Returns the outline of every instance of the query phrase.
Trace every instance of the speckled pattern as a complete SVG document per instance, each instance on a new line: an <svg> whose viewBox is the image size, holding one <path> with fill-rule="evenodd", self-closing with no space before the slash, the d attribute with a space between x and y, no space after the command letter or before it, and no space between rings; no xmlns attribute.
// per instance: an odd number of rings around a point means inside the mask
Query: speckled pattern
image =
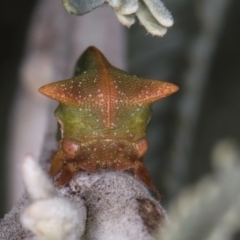
<svg viewBox="0 0 240 240"><path fill-rule="evenodd" d="M64 184L70 180L73 173L80 170L93 171L99 168L113 168L119 170L133 169L136 175L140 177L148 186L153 187L150 177L142 163L142 158L146 151L148 146L145 134L146 126L151 116L151 107L152 103L177 91L178 87L173 84L151 79L143 79L129 74L112 66L98 49L94 47L89 47L80 58L77 64L75 75L73 78L48 84L38 90L45 95L60 102L59 106L54 112L59 123L62 136L59 146L59 151L54 155L50 172L53 176L64 167L64 170L58 182L60 184Z"/></svg>

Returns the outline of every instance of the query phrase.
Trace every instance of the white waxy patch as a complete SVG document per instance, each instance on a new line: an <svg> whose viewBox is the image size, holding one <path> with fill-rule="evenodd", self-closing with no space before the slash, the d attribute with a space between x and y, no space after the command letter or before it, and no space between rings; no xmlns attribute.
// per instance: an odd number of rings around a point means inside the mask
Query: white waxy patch
<svg viewBox="0 0 240 240"><path fill-rule="evenodd" d="M66 240L64 239L78 240L83 234L85 230L86 214L86 208L82 200L79 199L78 203L73 203L65 198L58 197L54 187L45 172L41 168L39 164L31 156L27 156L22 165L23 177L27 192L32 200L31 204L26 208L21 215L20 220L24 227L34 233L36 239Z"/></svg>

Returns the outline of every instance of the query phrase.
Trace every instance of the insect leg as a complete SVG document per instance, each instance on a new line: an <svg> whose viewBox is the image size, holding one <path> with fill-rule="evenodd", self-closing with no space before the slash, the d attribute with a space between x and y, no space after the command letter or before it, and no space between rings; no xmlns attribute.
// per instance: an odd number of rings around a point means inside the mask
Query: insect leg
<svg viewBox="0 0 240 240"><path fill-rule="evenodd" d="M72 178L75 172L77 171L76 166L74 163L70 163L66 165L63 168L59 178L53 183L56 185L63 185L69 182Z"/></svg>
<svg viewBox="0 0 240 240"><path fill-rule="evenodd" d="M57 174L62 168L64 164L64 162L66 158L66 157L62 150L59 150L53 154L50 160L51 164L49 172L50 175L53 176Z"/></svg>
<svg viewBox="0 0 240 240"><path fill-rule="evenodd" d="M150 176L147 170L143 164L143 163L139 161L135 161L134 164L134 174L139 178L150 188L156 193L158 199L161 200L161 195L158 190L154 185Z"/></svg>

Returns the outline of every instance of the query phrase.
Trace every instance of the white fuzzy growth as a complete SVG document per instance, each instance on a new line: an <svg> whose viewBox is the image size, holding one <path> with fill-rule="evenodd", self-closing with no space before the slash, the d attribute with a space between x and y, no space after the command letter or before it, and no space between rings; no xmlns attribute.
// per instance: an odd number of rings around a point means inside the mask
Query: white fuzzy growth
<svg viewBox="0 0 240 240"><path fill-rule="evenodd" d="M85 1L75 0L62 0L64 6L67 11L72 14L78 15L82 15L87 13L102 5L104 2L104 0Z"/></svg>
<svg viewBox="0 0 240 240"><path fill-rule="evenodd" d="M43 171L38 164L32 157L28 156L23 163L23 175L27 190L30 196L30 198L34 200L32 204L26 208L21 216L21 222L25 228L33 232L38 240L79 240L85 230L86 214L86 209L81 200L76 203L73 203L66 199L56 196L54 189L45 173Z"/></svg>
<svg viewBox="0 0 240 240"><path fill-rule="evenodd" d="M136 14L142 24L150 34L159 36L163 36L167 33L167 28L173 26L173 19L171 14L164 5L162 1L158 0L145 0L141 1L133 0L108 0L109 5L114 9L120 22L128 27L133 24L126 16L130 14Z"/></svg>
<svg viewBox="0 0 240 240"><path fill-rule="evenodd" d="M174 22L171 14L165 6L162 1L158 0L143 0L143 1L146 5L152 14L159 23L165 27L170 27L172 26Z"/></svg>
<svg viewBox="0 0 240 240"><path fill-rule="evenodd" d="M134 15L123 15L116 12L116 15L119 21L120 22L124 25L128 27L129 27L135 23L135 19Z"/></svg>
<svg viewBox="0 0 240 240"><path fill-rule="evenodd" d="M114 8L114 10L120 14L127 15L132 14L136 12L138 8L138 0L130 0L132 1L126 0L108 0L109 5L113 8Z"/></svg>
<svg viewBox="0 0 240 240"><path fill-rule="evenodd" d="M27 192L28 192L31 199L34 200L47 199L56 195L56 192L50 180L46 175L39 165L32 157L33 156L27 155L23 161L22 168L22 172L24 183L26 187Z"/></svg>
<svg viewBox="0 0 240 240"><path fill-rule="evenodd" d="M104 0L108 5L113 8L116 14L119 21L124 25L128 27L132 25L135 21L133 15L137 15L141 23L146 29L149 33L153 35L162 36L166 34L168 28L172 26L174 22L171 14L165 6L161 0ZM98 0L94 6L95 7L89 7L91 1L67 0L63 0L64 5L67 10L71 13L80 15L87 12L92 10L96 7L102 5L102 1Z"/></svg>
<svg viewBox="0 0 240 240"><path fill-rule="evenodd" d="M53 240L79 240L82 235L84 231L85 227L86 212L84 207L80 208L80 209L72 203L65 199L57 197L51 199L40 201L38 201L27 207L21 217L21 221L23 225L34 233L37 239L46 240L50 239Z"/></svg>
<svg viewBox="0 0 240 240"><path fill-rule="evenodd" d="M146 29L147 31L153 35L162 36L163 36L166 34L167 30L167 28L160 24L153 16L150 11L146 8L145 4L141 4L143 3L139 4L139 8L136 14L138 18L141 23Z"/></svg>

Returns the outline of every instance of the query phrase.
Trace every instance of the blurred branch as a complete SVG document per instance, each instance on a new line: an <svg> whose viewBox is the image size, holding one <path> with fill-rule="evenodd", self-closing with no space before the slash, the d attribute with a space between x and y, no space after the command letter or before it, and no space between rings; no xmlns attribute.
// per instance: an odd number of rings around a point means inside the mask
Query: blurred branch
<svg viewBox="0 0 240 240"><path fill-rule="evenodd" d="M234 234L240 227L240 163L239 146L236 148L232 141L225 141L217 145L214 151L214 165L216 169L214 174L203 179L197 185L183 191L175 202L170 205L169 215L170 223L160 235L159 239L164 240L201 240L205 239L210 240L230 240ZM219 153L225 151L225 158L222 162L222 154L220 157ZM238 153L238 159L234 158Z"/></svg>
<svg viewBox="0 0 240 240"><path fill-rule="evenodd" d="M177 124L178 128L175 136L172 151L171 171L173 175L172 179L175 179L170 188L173 195L177 192L185 182L187 174L191 151L199 115L200 109L200 105L202 101L203 95L207 81L209 72L211 68L211 64L214 54L221 32L222 27L228 8L230 1L226 0L204 0L206 1L201 1L196 4L196 8L201 28L200 35L196 37L196 39L189 51L189 57L190 63L188 71L186 71L181 90L182 95L178 105L178 111Z"/></svg>

